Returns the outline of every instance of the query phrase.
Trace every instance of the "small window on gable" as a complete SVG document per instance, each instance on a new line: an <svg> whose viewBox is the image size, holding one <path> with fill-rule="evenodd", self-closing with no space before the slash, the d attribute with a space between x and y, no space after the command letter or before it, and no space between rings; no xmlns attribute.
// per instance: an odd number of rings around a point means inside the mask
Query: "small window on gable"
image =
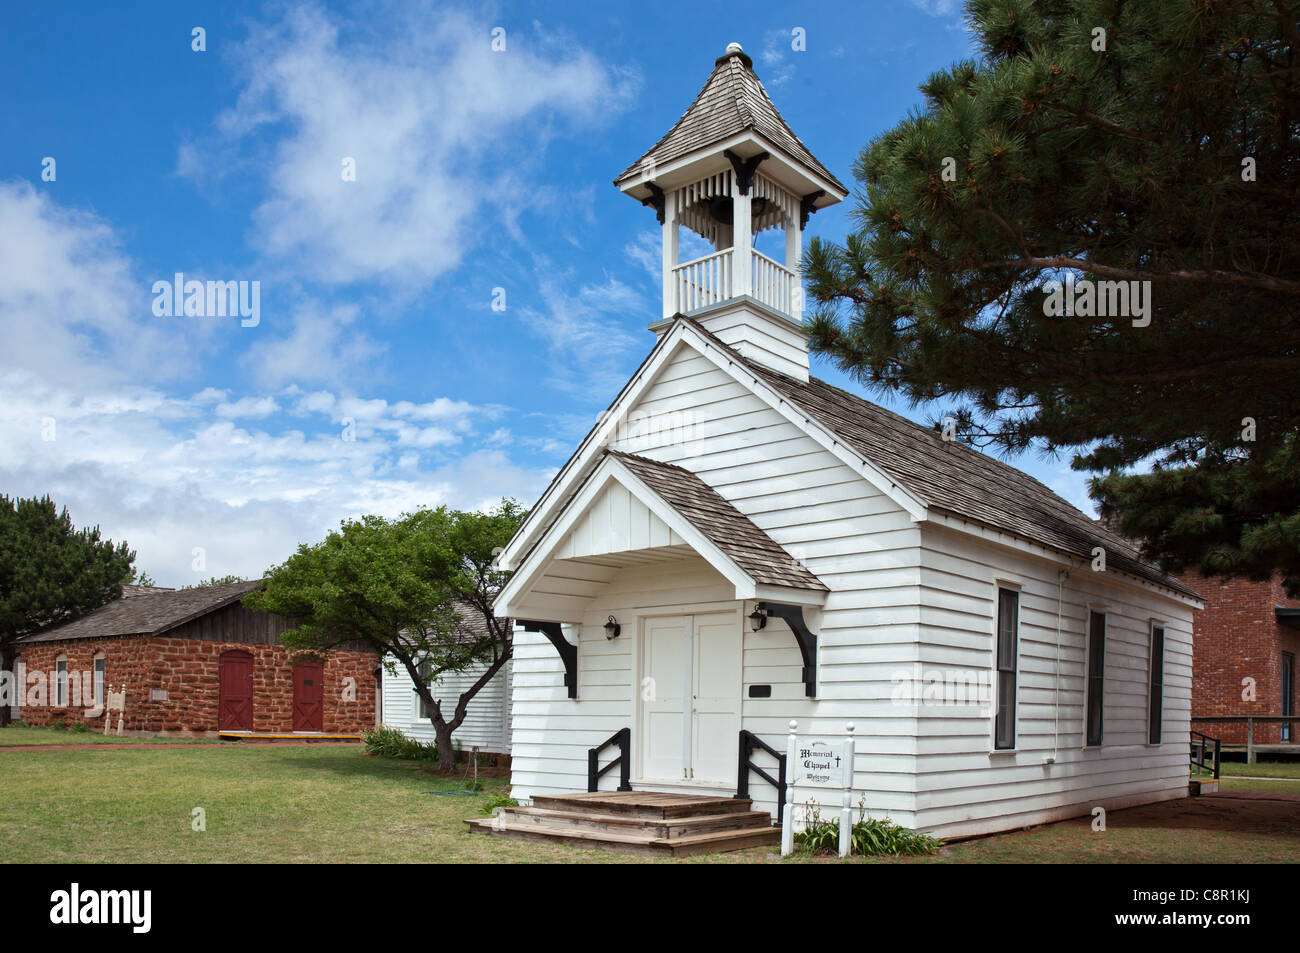
<svg viewBox="0 0 1300 953"><path fill-rule="evenodd" d="M1163 705L1164 635L1164 627L1153 623L1150 638L1149 685L1149 712L1148 743L1159 744L1162 737Z"/></svg>
<svg viewBox="0 0 1300 953"><path fill-rule="evenodd" d="M1090 610L1087 660L1086 721L1086 746L1100 746L1103 741L1104 715L1104 675L1106 648L1106 615L1101 612Z"/></svg>
<svg viewBox="0 0 1300 953"><path fill-rule="evenodd" d="M1018 611L1019 593L1013 589L999 588L996 647L997 699L994 734L994 745L996 749L1010 749L1015 747L1015 730L1018 650Z"/></svg>

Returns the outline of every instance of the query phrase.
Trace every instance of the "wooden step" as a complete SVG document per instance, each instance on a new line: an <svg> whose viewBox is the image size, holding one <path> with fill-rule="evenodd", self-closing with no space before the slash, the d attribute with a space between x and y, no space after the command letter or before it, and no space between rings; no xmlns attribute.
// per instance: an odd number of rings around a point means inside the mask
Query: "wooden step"
<svg viewBox="0 0 1300 953"><path fill-rule="evenodd" d="M673 839L697 834L747 830L772 827L771 816L764 812L733 812L722 814L693 815L675 818L650 818L628 815L602 814L587 812L564 811L535 807L507 808L509 820L527 826L603 831L632 834L639 833L658 838Z"/></svg>
<svg viewBox="0 0 1300 953"><path fill-rule="evenodd" d="M678 837L657 837L642 831L634 833L609 830L587 830L553 823L527 823L510 815L508 808L500 815L505 819L473 819L465 821L471 832L486 833L509 838L562 843L582 847L594 847L651 856L684 856L702 853L733 851L780 844L780 831L769 824L765 827L692 834Z"/></svg>
<svg viewBox="0 0 1300 953"><path fill-rule="evenodd" d="M596 792L559 795L537 795L532 800L535 807L559 811L662 819L750 812L752 799L714 796L689 795L654 792Z"/></svg>

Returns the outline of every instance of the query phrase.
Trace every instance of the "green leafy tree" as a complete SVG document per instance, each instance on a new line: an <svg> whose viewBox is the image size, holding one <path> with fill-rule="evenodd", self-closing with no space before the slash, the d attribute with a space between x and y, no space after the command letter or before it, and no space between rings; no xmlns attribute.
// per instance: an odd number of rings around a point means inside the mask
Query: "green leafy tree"
<svg viewBox="0 0 1300 953"><path fill-rule="evenodd" d="M230 584L244 581L242 577L236 574L229 574L218 577L214 576L203 580L197 583L180 587L184 590L202 588L213 586Z"/></svg>
<svg viewBox="0 0 1300 953"><path fill-rule="evenodd" d="M0 494L0 672L14 673L17 640L49 627L71 621L121 596L123 585L132 579L135 553L125 544L102 539L99 527L75 529L66 507L59 511L51 498L12 498ZM10 723L8 699L0 708L0 725Z"/></svg>
<svg viewBox="0 0 1300 953"><path fill-rule="evenodd" d="M934 74L922 87L924 108L871 140L857 160L856 230L841 245L813 240L804 263L811 296L818 304L809 329L812 348L870 387L897 392L916 402L941 401L963 439L1010 454L1034 445L1052 454L1070 448L1074 468L1095 474L1090 485L1104 515L1167 567L1265 579L1280 569L1293 593L1300 592L1300 19L1295 0L972 0L965 7L981 57ZM1058 281L1077 280L1068 316Z"/></svg>
<svg viewBox="0 0 1300 953"><path fill-rule="evenodd" d="M375 515L346 521L317 545L301 545L293 556L267 573L262 587L242 600L251 609L283 615L295 624L280 637L289 648L324 650L346 643L361 643L407 673L432 720L440 764L450 766L455 760L453 733L464 721L469 703L513 655L511 624L495 616L491 607L506 577L493 568L493 560L518 528L524 512L510 500L486 512L465 512L442 507L420 510L391 521ZM463 671L475 663L485 663L484 670L447 711L433 695L432 687L442 675Z"/></svg>

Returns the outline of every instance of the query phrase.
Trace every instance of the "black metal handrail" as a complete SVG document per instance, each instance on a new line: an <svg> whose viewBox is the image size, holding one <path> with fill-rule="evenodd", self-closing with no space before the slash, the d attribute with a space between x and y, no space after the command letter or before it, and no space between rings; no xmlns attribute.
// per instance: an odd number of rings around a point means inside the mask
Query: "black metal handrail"
<svg viewBox="0 0 1300 953"><path fill-rule="evenodd" d="M1212 749L1212 774L1214 780L1219 780L1221 767L1221 744L1220 739L1211 737L1191 729L1190 748L1190 763L1192 768L1196 768L1203 772L1206 770L1207 754L1207 748Z"/></svg>
<svg viewBox="0 0 1300 953"><path fill-rule="evenodd" d="M617 791L631 791L630 778L630 747L631 729L626 727L616 732L609 738L596 747L588 750L588 792L597 792L600 778L617 765L620 769L620 781ZM602 750L614 745L619 748L620 754L603 767L599 767L599 758Z"/></svg>
<svg viewBox="0 0 1300 953"><path fill-rule="evenodd" d="M787 759L785 754L778 751L752 732L742 729L739 733L739 752L738 777L736 798L749 798L749 774L753 772L776 788L778 793L778 802L777 822L782 824L787 788ZM760 749L776 759L778 775L775 779L768 771L753 762L752 755L756 749Z"/></svg>

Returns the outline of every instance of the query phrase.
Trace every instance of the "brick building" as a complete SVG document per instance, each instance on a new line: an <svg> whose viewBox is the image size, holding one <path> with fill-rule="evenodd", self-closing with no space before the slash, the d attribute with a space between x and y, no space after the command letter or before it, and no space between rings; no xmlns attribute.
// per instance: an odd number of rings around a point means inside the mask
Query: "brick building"
<svg viewBox="0 0 1300 953"><path fill-rule="evenodd" d="M1300 600L1289 600L1279 580L1265 583L1208 577L1192 572L1180 578L1206 599L1205 608L1195 616L1192 695L1192 717L1221 716L1274 716L1295 713L1295 682L1300 645ZM1192 727L1234 746L1246 743L1246 723L1193 723ZM1300 734L1300 724L1288 730L1277 724L1256 724L1252 740L1257 744L1294 743Z"/></svg>
<svg viewBox="0 0 1300 953"><path fill-rule="evenodd" d="M125 691L124 733L212 737L219 731L358 733L375 724L378 657L373 653L347 648L322 653L290 652L278 637L290 624L284 619L243 608L241 598L260 584L255 581L185 590L127 587L122 598L77 620L29 637L18 644L19 705L16 715L31 724L83 722L102 731L106 693Z"/></svg>

